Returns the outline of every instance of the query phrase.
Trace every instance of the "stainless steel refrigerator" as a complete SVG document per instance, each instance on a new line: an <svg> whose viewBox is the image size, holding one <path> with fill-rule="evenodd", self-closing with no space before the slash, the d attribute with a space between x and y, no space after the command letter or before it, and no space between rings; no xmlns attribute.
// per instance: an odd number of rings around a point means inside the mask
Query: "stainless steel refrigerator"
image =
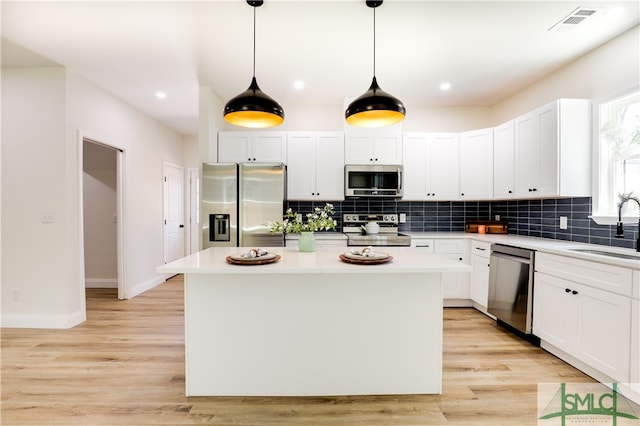
<svg viewBox="0 0 640 426"><path fill-rule="evenodd" d="M203 248L225 246L260 247L284 246L284 237L282 233L271 234L266 224L270 222L282 220L286 194L286 169L282 163L203 163L202 176L202 207L201 218L203 237Z"/></svg>

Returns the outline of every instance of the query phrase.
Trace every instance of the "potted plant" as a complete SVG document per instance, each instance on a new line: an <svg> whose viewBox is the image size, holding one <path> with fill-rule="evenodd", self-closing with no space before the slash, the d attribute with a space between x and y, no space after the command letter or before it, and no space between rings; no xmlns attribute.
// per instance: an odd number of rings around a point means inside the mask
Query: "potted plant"
<svg viewBox="0 0 640 426"><path fill-rule="evenodd" d="M335 212L333 205L327 202L323 208L315 207L313 212L305 215L306 222L302 215L295 213L290 207L286 210L282 221L270 222L268 226L271 233L281 232L285 234L296 233L300 233L299 250L310 252L315 250L315 238L313 233L317 231L332 230L336 230L337 222L331 217Z"/></svg>

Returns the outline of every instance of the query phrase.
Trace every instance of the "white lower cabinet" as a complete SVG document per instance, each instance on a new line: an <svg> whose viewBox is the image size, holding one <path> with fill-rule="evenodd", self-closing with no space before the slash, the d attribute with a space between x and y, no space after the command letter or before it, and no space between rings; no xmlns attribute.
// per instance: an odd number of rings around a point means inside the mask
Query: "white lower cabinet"
<svg viewBox="0 0 640 426"><path fill-rule="evenodd" d="M468 264L470 256L469 251L469 241L465 239L441 239L419 238L412 238L412 246L426 253L438 254L453 260ZM458 273L451 272L442 274L443 300L444 307L461 307L472 306L469 293L469 273Z"/></svg>
<svg viewBox="0 0 640 426"><path fill-rule="evenodd" d="M570 258L564 271L559 274L555 268L545 270L547 263L556 264L562 261L563 257L539 252L536 259L536 269L534 284L533 333L541 339L541 346L562 358L572 357L584 363L587 367L595 370L618 382L628 383L630 378L631 334L631 297L619 294L582 284L583 280L568 280L565 276L580 276L580 266L573 264L575 260ZM569 363L573 363L571 359L565 359ZM596 262L583 262L589 264Z"/></svg>
<svg viewBox="0 0 640 426"><path fill-rule="evenodd" d="M442 281L444 305L448 307L457 306L471 306L469 287L469 273L451 272L442 274ZM434 242L434 253L462 263L469 264L469 241L465 239L444 239L440 240L436 239Z"/></svg>
<svg viewBox="0 0 640 426"><path fill-rule="evenodd" d="M633 271L633 287L632 302L631 341L631 353L630 358L631 362L630 367L630 388L635 401L640 404L640 270Z"/></svg>
<svg viewBox="0 0 640 426"><path fill-rule="evenodd" d="M471 241L471 262L472 270L470 278L470 297L475 307L485 313L487 312L488 298L489 276L489 267L491 247L490 243L475 241Z"/></svg>

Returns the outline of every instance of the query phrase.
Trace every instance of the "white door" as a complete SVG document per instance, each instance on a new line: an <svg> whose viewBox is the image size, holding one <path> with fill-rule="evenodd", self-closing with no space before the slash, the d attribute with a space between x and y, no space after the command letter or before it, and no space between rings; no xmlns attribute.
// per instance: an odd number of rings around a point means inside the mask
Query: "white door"
<svg viewBox="0 0 640 426"><path fill-rule="evenodd" d="M200 231L200 177L198 168L188 169L189 175L189 237L189 254L195 253L200 251L200 243L199 239Z"/></svg>
<svg viewBox="0 0 640 426"><path fill-rule="evenodd" d="M164 262L168 263L184 256L184 225L183 168L165 161L164 166L163 198L164 212Z"/></svg>

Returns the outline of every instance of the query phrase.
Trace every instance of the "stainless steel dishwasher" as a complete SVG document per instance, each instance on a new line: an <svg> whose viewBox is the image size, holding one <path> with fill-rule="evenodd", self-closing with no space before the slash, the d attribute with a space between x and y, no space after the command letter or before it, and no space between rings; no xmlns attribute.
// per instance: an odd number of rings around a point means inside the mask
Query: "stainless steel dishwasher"
<svg viewBox="0 0 640 426"><path fill-rule="evenodd" d="M490 258L489 290L488 303L488 312L496 317L498 322L502 322L527 335L531 335L532 325L532 318L534 258L534 251L522 248L493 243Z"/></svg>

